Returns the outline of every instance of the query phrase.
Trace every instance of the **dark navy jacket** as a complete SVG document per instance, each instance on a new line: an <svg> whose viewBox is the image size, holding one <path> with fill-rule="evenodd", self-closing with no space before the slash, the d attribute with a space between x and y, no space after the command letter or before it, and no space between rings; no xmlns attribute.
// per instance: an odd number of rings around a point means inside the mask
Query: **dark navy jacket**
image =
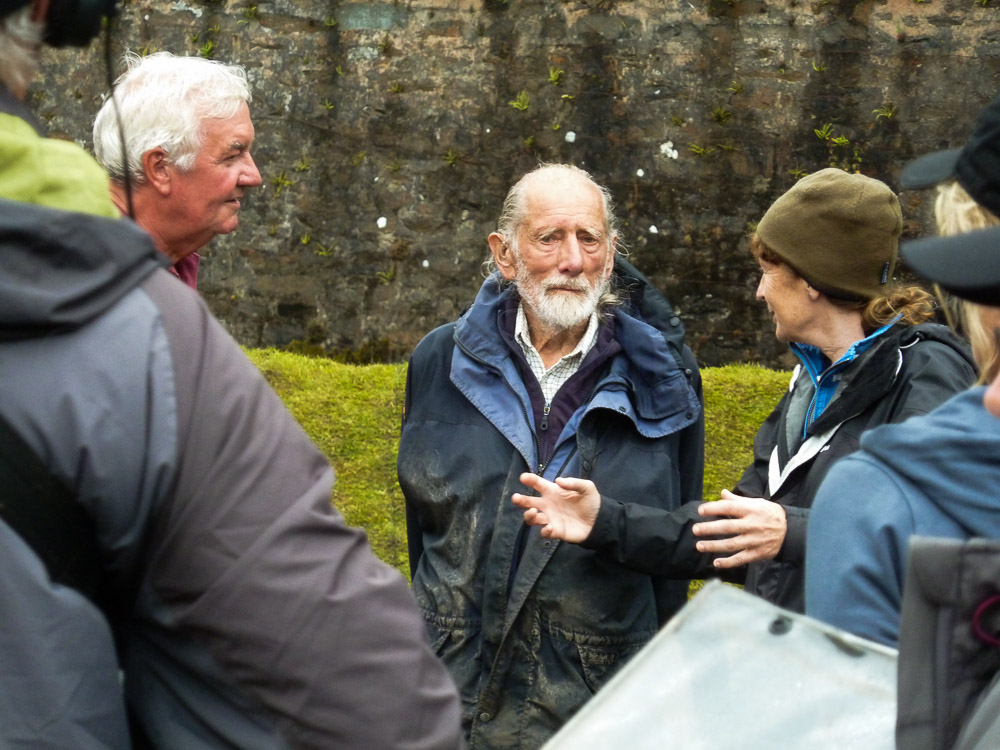
<svg viewBox="0 0 1000 750"><path fill-rule="evenodd" d="M583 547L543 539L533 527L514 570L523 513L510 501L513 492L527 492L518 475L539 468L531 404L517 367L499 332L497 317L513 288L501 288L495 275L485 282L472 308L456 323L440 327L422 341L411 358L407 386L407 402L398 460L399 478L407 503L413 589L428 625L435 650L453 672L462 698L464 721L473 748L538 747L574 713L626 660L640 649L685 601L687 582L658 579L621 567ZM669 510L701 497L703 465L703 423L698 372L689 351L668 341L661 331L617 309L610 321L622 350L609 361L594 390L568 422L543 475L586 477L615 496ZM676 340L684 331L664 300L632 268L631 297Z"/></svg>

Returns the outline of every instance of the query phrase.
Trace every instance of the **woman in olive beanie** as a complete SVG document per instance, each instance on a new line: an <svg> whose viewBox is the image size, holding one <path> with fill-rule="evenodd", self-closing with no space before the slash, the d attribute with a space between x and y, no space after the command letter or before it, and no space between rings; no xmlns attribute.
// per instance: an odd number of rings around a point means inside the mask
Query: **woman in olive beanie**
<svg viewBox="0 0 1000 750"><path fill-rule="evenodd" d="M860 435L869 428L927 412L971 384L976 373L966 344L944 326L928 322L934 313L933 297L918 287L900 287L892 281L902 223L898 199L882 181L832 168L805 177L770 206L749 243L762 271L756 297L769 307L778 337L800 358L787 392L755 436L754 460L732 491L722 490L720 500L697 506L703 522L690 525L690 507L653 517L628 503L605 497L587 480L562 478L553 483L528 477L525 483L539 491L540 497L514 495L514 503L526 508L525 521L542 526L542 536L565 539L602 552L616 563L665 575L703 575L705 564L721 576L745 583L747 589L780 606L799 612L804 610L804 568L806 527L813 498L822 478L837 459L857 449Z"/></svg>
<svg viewBox="0 0 1000 750"><path fill-rule="evenodd" d="M830 167L803 178L775 202L760 221L750 247L762 270L757 296L771 311L778 339L788 344L801 362L794 370L789 390L755 436L754 461L731 492L723 489L721 502L703 505L700 513L721 519L695 526L695 535L718 534L729 538L699 541L700 551L728 554L715 562L722 569L746 565L746 588L777 604L798 611L803 611L806 526L812 501L823 477L836 460L856 450L861 434L869 428L928 412L972 383L976 372L967 345L946 327L929 321L934 315L933 297L918 286L899 286L893 280L902 221L898 198L886 184L872 178Z"/></svg>

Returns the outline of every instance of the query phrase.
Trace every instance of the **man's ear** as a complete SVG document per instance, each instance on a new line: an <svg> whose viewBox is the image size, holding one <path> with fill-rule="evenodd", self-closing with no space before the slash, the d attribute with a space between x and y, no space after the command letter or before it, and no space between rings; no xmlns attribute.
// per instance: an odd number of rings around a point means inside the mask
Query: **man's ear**
<svg viewBox="0 0 1000 750"><path fill-rule="evenodd" d="M168 156L164 149L158 147L145 152L142 157L144 181L152 186L156 191L165 196L170 194L173 171L173 166L168 160Z"/></svg>
<svg viewBox="0 0 1000 750"><path fill-rule="evenodd" d="M494 232L488 236L488 243L492 254L499 270L505 279L510 280L514 280L516 276L516 266L513 248L500 234Z"/></svg>
<svg viewBox="0 0 1000 750"><path fill-rule="evenodd" d="M605 280L609 278L613 272L615 257L617 253L617 235L613 235L609 244L609 250L603 274Z"/></svg>

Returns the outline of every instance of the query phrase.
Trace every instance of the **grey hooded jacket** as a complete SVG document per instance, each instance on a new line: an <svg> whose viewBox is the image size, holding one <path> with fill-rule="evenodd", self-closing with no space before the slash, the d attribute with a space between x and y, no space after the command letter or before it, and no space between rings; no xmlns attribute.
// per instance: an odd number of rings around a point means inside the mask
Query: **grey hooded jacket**
<svg viewBox="0 0 1000 750"><path fill-rule="evenodd" d="M57 479L68 486L93 523L104 576L123 614L112 623L79 591L52 582L37 555L10 526L0 521L0 748L129 748L126 702L140 731L160 748L455 748L461 745L456 688L427 645L425 631L403 576L375 559L362 531L350 528L331 506L332 468L195 293L164 271L149 238L130 223L0 199L0 412Z"/></svg>

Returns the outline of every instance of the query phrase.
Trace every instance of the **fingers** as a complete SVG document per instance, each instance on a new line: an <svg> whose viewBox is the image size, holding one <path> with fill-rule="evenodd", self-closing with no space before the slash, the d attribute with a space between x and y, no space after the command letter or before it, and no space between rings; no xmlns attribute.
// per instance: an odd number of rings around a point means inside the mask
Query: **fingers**
<svg viewBox="0 0 1000 750"><path fill-rule="evenodd" d="M526 472L521 474L519 478L523 485L540 493L558 488L555 484L534 473Z"/></svg>
<svg viewBox="0 0 1000 750"><path fill-rule="evenodd" d="M729 569L744 566L748 564L757 558L747 553L750 551L742 551L729 557L721 557L714 560L712 565L717 569Z"/></svg>
<svg viewBox="0 0 1000 750"><path fill-rule="evenodd" d="M523 516L525 523L529 525L546 526L548 525L549 521L545 513L533 507L528 507L524 512Z"/></svg>
<svg viewBox="0 0 1000 750"><path fill-rule="evenodd" d="M514 493L511 497L513 503L519 507L527 509L534 507L537 497L528 496L518 493Z"/></svg>
<svg viewBox="0 0 1000 750"><path fill-rule="evenodd" d="M698 537L707 536L735 535L740 533L746 531L746 525L737 520L733 520L727 519L725 520L708 521L695 524L691 527L693 535Z"/></svg>
<svg viewBox="0 0 1000 750"><path fill-rule="evenodd" d="M698 506L698 514L704 516L721 516L728 517L741 515L745 510L738 501L720 500L715 501L705 502Z"/></svg>
<svg viewBox="0 0 1000 750"><path fill-rule="evenodd" d="M574 477L556 477L555 484L565 490L585 495L597 492L596 486L591 480Z"/></svg>

